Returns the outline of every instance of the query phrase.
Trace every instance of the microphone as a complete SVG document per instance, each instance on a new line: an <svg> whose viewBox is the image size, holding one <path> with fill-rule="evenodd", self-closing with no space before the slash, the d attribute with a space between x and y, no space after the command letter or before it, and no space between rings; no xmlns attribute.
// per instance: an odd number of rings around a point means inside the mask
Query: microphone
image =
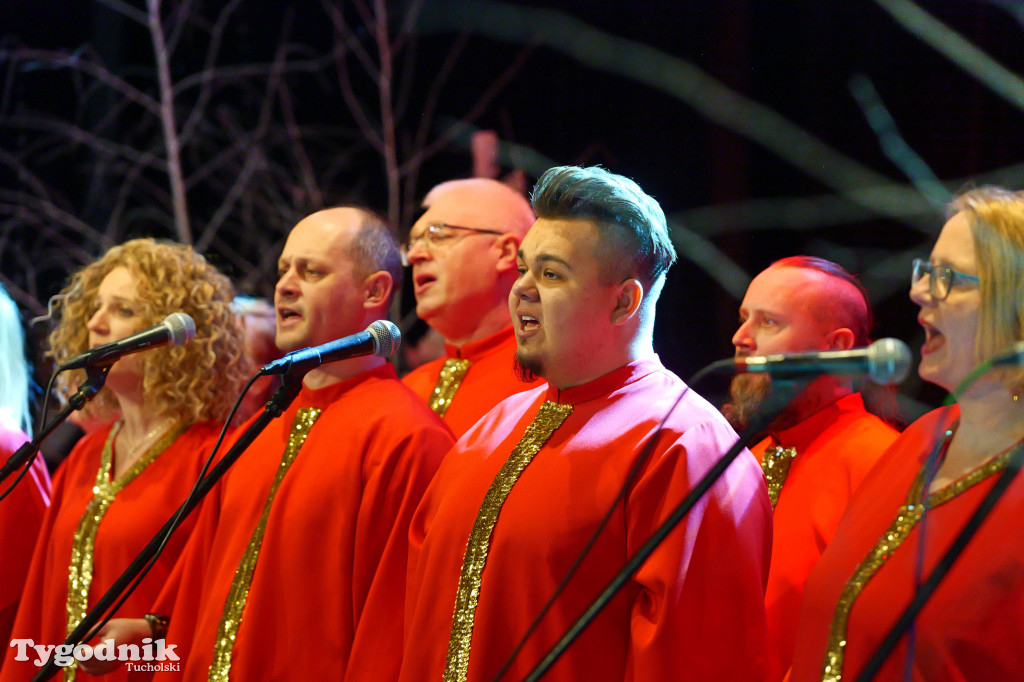
<svg viewBox="0 0 1024 682"><path fill-rule="evenodd" d="M826 374L853 376L866 375L874 382L880 384L895 384L903 381L910 371L912 359L911 352L905 343L895 338L883 338L866 347L840 351L829 351L773 354L735 358L735 371L739 373L762 372L781 379L788 379Z"/></svg>
<svg viewBox="0 0 1024 682"><path fill-rule="evenodd" d="M89 367L100 367L113 364L123 356L155 347L167 345L185 345L195 336L195 324L193 318L186 313L176 312L167 316L162 323L114 342L101 345L70 358L59 366L58 372L70 369Z"/></svg>
<svg viewBox="0 0 1024 682"><path fill-rule="evenodd" d="M364 331L344 337L321 345L293 351L261 368L259 375L304 374L322 364L367 355L388 357L401 346L401 334L396 325L386 320L376 320Z"/></svg>

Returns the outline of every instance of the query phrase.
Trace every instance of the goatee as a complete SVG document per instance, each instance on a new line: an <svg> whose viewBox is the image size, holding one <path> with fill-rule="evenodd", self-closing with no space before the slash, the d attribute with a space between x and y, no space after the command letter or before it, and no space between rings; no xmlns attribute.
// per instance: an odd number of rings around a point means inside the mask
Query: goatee
<svg viewBox="0 0 1024 682"><path fill-rule="evenodd" d="M514 371L517 378L524 383L530 383L543 376L543 368L542 363L538 360L524 357L517 350L514 360Z"/></svg>

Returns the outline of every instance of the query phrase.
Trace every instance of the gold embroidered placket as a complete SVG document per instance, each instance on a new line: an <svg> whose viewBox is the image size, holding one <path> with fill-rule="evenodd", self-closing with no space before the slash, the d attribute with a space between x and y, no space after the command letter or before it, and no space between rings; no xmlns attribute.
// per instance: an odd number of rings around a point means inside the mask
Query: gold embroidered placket
<svg viewBox="0 0 1024 682"><path fill-rule="evenodd" d="M71 634L88 612L89 605L88 598L93 576L93 565L95 541L99 526L117 494L177 439L187 427L181 426L171 430L154 443L133 465L116 480L111 481L110 474L113 464L113 442L123 423L119 422L112 428L102 451L100 465L93 488L94 497L87 506L74 535L69 568L67 604L66 602L67 622L66 634ZM77 662L63 668L63 681L68 682L76 680Z"/></svg>
<svg viewBox="0 0 1024 682"><path fill-rule="evenodd" d="M228 682L233 650L246 602L252 578L258 558L269 514L275 497L282 482L321 412L320 408L302 408L297 411L287 443L263 508L246 549L239 563L228 594L214 645L214 656L210 666L208 679L212 681Z"/></svg>
<svg viewBox="0 0 1024 682"><path fill-rule="evenodd" d="M924 468L919 472L910 489L905 504L898 508L896 518L847 582L840 596L829 632L828 645L821 678L823 682L840 682L842 678L848 621L854 602L869 581L906 539L921 518L925 508L933 508L950 500L966 490L1005 468L1007 461L1017 448L1011 448L960 479L930 495L921 503L925 476Z"/></svg>
<svg viewBox="0 0 1024 682"><path fill-rule="evenodd" d="M438 416L443 417L448 409L455 394L462 382L471 364L470 360L464 359L449 358L445 362L441 370L437 381L428 401L429 406Z"/></svg>
<svg viewBox="0 0 1024 682"><path fill-rule="evenodd" d="M797 454L796 448L785 448L779 444L765 450L762 456L761 466L765 475L772 509L774 510L791 465L792 461Z"/></svg>
<svg viewBox="0 0 1024 682"><path fill-rule="evenodd" d="M459 582L443 681L448 682L466 682L475 614L479 596L482 573L486 564L490 540L502 506L522 472L555 431L572 412L572 406L548 402L543 403L534 419L495 477L482 502L468 540Z"/></svg>

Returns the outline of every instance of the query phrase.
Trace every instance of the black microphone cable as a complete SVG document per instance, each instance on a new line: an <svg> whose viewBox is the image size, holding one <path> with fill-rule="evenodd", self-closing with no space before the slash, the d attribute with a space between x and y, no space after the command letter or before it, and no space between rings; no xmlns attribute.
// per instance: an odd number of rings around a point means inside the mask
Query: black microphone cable
<svg viewBox="0 0 1024 682"><path fill-rule="evenodd" d="M690 384L684 384L683 389L660 421L637 459L628 472L615 498L561 581L523 635L505 662L492 679L492 682L497 682L508 670L532 634L540 624L544 617L564 590L596 542L601 532L606 526L640 470L652 453L658 438L666 422L683 398L690 390Z"/></svg>
<svg viewBox="0 0 1024 682"><path fill-rule="evenodd" d="M87 642L93 639L123 605L150 571L164 550L168 541L184 520L183 513L195 496L226 436L229 427L246 394L261 375L257 374L250 378L237 399L225 420L217 440L208 456L194 485L189 494L172 518L171 523L152 556L133 581L124 591L120 599L110 608L102 619L81 641Z"/></svg>

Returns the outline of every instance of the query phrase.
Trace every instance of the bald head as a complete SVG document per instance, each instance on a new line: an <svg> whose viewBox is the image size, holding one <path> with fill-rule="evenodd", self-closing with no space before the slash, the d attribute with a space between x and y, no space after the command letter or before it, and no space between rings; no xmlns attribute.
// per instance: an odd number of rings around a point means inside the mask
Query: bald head
<svg viewBox="0 0 1024 682"><path fill-rule="evenodd" d="M511 234L521 240L536 219L526 198L507 185L492 179L482 178L471 178L444 182L431 189L423 200L423 207L444 217L443 222L462 226L486 227Z"/></svg>
<svg viewBox="0 0 1024 682"><path fill-rule="evenodd" d="M847 327L854 333L853 345L858 347L868 345L873 324L873 313L866 290L855 276L837 263L822 258L800 255L774 261L770 268L795 268L803 271L810 282L815 285L807 303L820 323L830 328Z"/></svg>
<svg viewBox="0 0 1024 682"><path fill-rule="evenodd" d="M425 212L410 229L407 259L411 266L418 315L450 344L460 346L491 336L511 325L506 299L516 276L516 251L534 221L534 216L525 197L506 185L491 179L474 178L445 182L433 188L424 199Z"/></svg>
<svg viewBox="0 0 1024 682"><path fill-rule="evenodd" d="M839 266L829 261L801 256L778 261L756 276L749 286L740 307L741 325L732 339L738 354L786 353L819 350L841 350L868 344L872 320L871 309L863 290L854 277Z"/></svg>
<svg viewBox="0 0 1024 682"><path fill-rule="evenodd" d="M740 307L740 325L732 339L737 357L813 351L844 350L868 344L872 321L871 309L864 290L853 276L840 266L827 260L804 256L798 256L777 261L757 275L749 285ZM773 423L776 428L786 428L852 391L850 380L823 375L811 383ZM730 387L730 403L722 409L735 428L745 428L752 415L758 412L771 384L768 375L742 374L735 377Z"/></svg>
<svg viewBox="0 0 1024 682"><path fill-rule="evenodd" d="M291 231L278 261L278 281L275 290L275 306L277 313L276 343L281 350L288 351L320 344L361 331L371 321L385 317L401 273L400 260L397 243L384 224L373 214L360 208L342 207L319 211L303 219Z"/></svg>

